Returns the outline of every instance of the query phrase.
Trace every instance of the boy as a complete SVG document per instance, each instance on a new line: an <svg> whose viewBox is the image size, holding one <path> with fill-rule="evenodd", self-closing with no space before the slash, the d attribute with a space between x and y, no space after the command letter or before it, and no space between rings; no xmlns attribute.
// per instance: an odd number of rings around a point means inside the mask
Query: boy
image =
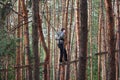
<svg viewBox="0 0 120 80"><path fill-rule="evenodd" d="M60 50L60 60L59 60L61 64L63 61L63 59L62 59L64 56L64 61L67 61L67 53L65 48L64 47L64 41L65 29L63 27L60 32L57 33L56 41L57 39L58 41L58 46Z"/></svg>

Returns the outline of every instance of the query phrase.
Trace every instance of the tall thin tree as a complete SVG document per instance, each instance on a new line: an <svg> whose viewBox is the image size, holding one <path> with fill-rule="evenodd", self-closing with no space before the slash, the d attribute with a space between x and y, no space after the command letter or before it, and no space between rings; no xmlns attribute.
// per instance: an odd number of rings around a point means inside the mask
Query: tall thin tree
<svg viewBox="0 0 120 80"><path fill-rule="evenodd" d="M28 21L28 15L27 6L25 4L25 0L21 0L21 4L23 12L24 22L25 26L24 24L24 40L25 52L24 50L25 54L25 65L30 65L30 60L31 62L30 57L30 52L29 39L29 34ZM32 75L31 66L29 66L26 70L26 79L28 80L32 80Z"/></svg>
<svg viewBox="0 0 120 80"><path fill-rule="evenodd" d="M106 13L107 21L107 28L108 30L107 34L108 38L107 36L108 48L108 80L116 80L116 73L115 60L115 43L114 30L114 19L112 5L112 0L105 0Z"/></svg>
<svg viewBox="0 0 120 80"><path fill-rule="evenodd" d="M100 4L99 15L99 26L101 29L101 45L100 43L101 47L101 51L104 52L106 51L106 46L105 37L106 39L105 34L105 27L104 18L105 20L104 14L104 10L103 5L104 7L103 2L103 0L100 0ZM102 80L106 80L106 64L105 66L106 60L106 53L105 55L101 55L101 65L102 73L101 71Z"/></svg>
<svg viewBox="0 0 120 80"><path fill-rule="evenodd" d="M75 56L76 60L78 57L79 51L80 39L80 35L79 37L80 33L80 18L79 14L80 12L79 7L80 9L79 5L80 7L79 3L80 5L79 0L76 0L75 5L76 7L75 12L76 22L75 20L76 26L76 49L75 54L76 52ZM75 77L77 80L77 75L78 77L77 72L77 63L75 63L75 67L76 73Z"/></svg>
<svg viewBox="0 0 120 80"><path fill-rule="evenodd" d="M50 53L49 52L50 52L46 44L46 45L45 38L44 38L44 35L42 30L42 20L39 14L38 14L38 24L39 24L38 31L39 31L39 37L40 37L40 40L46 55L46 57L45 57L45 64L44 64L44 80L49 80L50 79L49 72L50 69L49 69L50 67L49 67L49 63L50 63ZM48 20L46 19L48 24L49 23ZM44 15L45 16L45 15ZM46 18L46 17L45 18Z"/></svg>
<svg viewBox="0 0 120 80"><path fill-rule="evenodd" d="M50 27L50 15L52 15L48 12L49 10L48 4L46 3L47 16L47 27L48 39L48 48L49 58L48 62L49 60L49 64L47 66L48 70L47 68L48 72L47 71L48 76L47 74L48 79L46 80L50 80L50 61L51 63L50 58L51 60L50 55L50 41L51 43L50 38L50 30L51 32Z"/></svg>
<svg viewBox="0 0 120 80"><path fill-rule="evenodd" d="M118 59L119 63L118 61L119 65L119 80L120 78L120 50L119 52ZM120 31L120 18L119 16L118 23L119 29ZM120 49L120 32L119 34L119 51Z"/></svg>
<svg viewBox="0 0 120 80"><path fill-rule="evenodd" d="M68 33L68 7L69 7L69 2L70 0L66 0L66 4L65 4L64 26L66 30L66 34L70 34ZM66 80L69 80L70 77L70 65L68 64L66 69ZM68 43L69 41L68 41L68 35L65 35L66 37L65 37L65 47L67 45L68 46L70 44ZM70 53L68 53L69 52L67 48L67 55L69 55ZM68 61L70 61L70 56L67 56L68 57ZM68 47L67 47L68 48Z"/></svg>
<svg viewBox="0 0 120 80"><path fill-rule="evenodd" d="M87 21L88 17L87 6L87 0L80 0L80 27L79 25L80 29L80 42L79 49L80 47L79 57L79 61L78 68L79 68L78 72L78 76L77 80L86 80L86 71L87 57L87 43L88 31L88 27L87 23L88 25Z"/></svg>
<svg viewBox="0 0 120 80"><path fill-rule="evenodd" d="M20 49L21 45L20 46L21 41L20 36L21 38L20 34L21 36L21 28L19 27L18 29L17 27L16 34L18 40L16 44L17 45L16 50L16 66L20 66L20 54L21 56L20 52L21 53ZM16 75L15 79L17 80L21 80L20 71L21 71L20 68L17 68L16 71ZM21 8L20 10L21 6L20 0L18 0L18 12L21 13ZM20 21L21 21L20 15L18 15L18 25L20 25Z"/></svg>
<svg viewBox="0 0 120 80"><path fill-rule="evenodd" d="M118 34L118 41L117 39L118 43L117 41L118 47L118 67L119 65L118 70L119 70L118 73L119 73L118 78L115 79L117 80L119 78L120 80L120 7L119 0L116 0L117 6L117 22Z"/></svg>
<svg viewBox="0 0 120 80"><path fill-rule="evenodd" d="M90 57L93 57L92 56L92 0L88 0L88 24L90 37ZM90 80L93 80L93 65L92 67L93 62L92 58L90 58L90 78L91 76Z"/></svg>
<svg viewBox="0 0 120 80"><path fill-rule="evenodd" d="M40 74L39 69L39 64L40 60L39 62L38 48L38 34L39 20L39 0L32 0L32 11L33 13L32 17L33 21L32 26L32 44L33 48L34 60L34 80L40 80L39 75Z"/></svg>

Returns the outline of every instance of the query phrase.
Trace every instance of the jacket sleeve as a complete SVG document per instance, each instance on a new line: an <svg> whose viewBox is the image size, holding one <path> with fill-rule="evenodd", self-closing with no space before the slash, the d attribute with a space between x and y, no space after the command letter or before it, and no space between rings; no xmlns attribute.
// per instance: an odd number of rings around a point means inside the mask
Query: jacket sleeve
<svg viewBox="0 0 120 80"><path fill-rule="evenodd" d="M60 32L57 32L56 36L55 34L55 39L58 40L60 39Z"/></svg>
<svg viewBox="0 0 120 80"><path fill-rule="evenodd" d="M60 38L64 38L65 33L63 32L61 32L60 37Z"/></svg>
<svg viewBox="0 0 120 80"><path fill-rule="evenodd" d="M55 34L55 39L58 40L65 38L64 37L64 35L65 33L61 31L59 32L57 32L56 36Z"/></svg>

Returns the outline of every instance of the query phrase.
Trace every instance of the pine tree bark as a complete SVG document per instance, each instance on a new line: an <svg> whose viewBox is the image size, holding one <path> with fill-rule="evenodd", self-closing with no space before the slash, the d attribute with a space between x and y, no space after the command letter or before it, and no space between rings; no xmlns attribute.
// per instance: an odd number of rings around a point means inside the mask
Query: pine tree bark
<svg viewBox="0 0 120 80"><path fill-rule="evenodd" d="M8 69L9 61L9 55L7 55L6 58L7 61L6 62L5 68ZM8 80L8 71L6 71L5 76L5 80Z"/></svg>
<svg viewBox="0 0 120 80"><path fill-rule="evenodd" d="M38 15L38 19L39 17L38 21L39 27L38 28L40 40L44 49L44 50L46 54L44 68L44 80L49 80L50 78L49 73L48 73L50 69L49 70L50 66L49 68L50 60L50 55L47 45L46 45L43 33L42 28L42 21L39 14Z"/></svg>
<svg viewBox="0 0 120 80"><path fill-rule="evenodd" d="M25 65L30 65L30 61L31 63L30 58L30 52L29 39L29 33L28 22L27 24L28 20L28 12L25 4L25 0L21 0L21 4L23 11L24 23L26 23L24 26L24 39L25 53ZM26 69L26 80L32 80L32 70L30 66Z"/></svg>
<svg viewBox="0 0 120 80"><path fill-rule="evenodd" d="M64 12L63 21L63 26L61 27L64 27L66 31L66 34L68 34L68 12L69 0L65 0L67 1L63 1L65 2L65 6L64 10L63 14ZM68 43L67 44L68 41L68 37L67 39L68 35L65 35L65 42L64 40L65 47L66 47ZM64 7L64 6L63 5L63 7Z"/></svg>
<svg viewBox="0 0 120 80"><path fill-rule="evenodd" d="M118 70L118 76L117 74L115 75L119 77L116 78L116 80L120 80L120 14L119 16L120 12L120 8L118 7L120 7L119 0L116 0L117 6L117 25L118 31L117 36L118 34L117 39L118 43L117 41L118 47L118 51L119 49L118 54L117 60L118 64L118 68L119 72Z"/></svg>
<svg viewBox="0 0 120 80"><path fill-rule="evenodd" d="M92 0L88 0L88 7L89 5L88 10L88 24L89 28L90 40L90 57L93 57L92 56ZM92 67L93 62L92 58L90 58L90 80L93 80L93 65Z"/></svg>
<svg viewBox="0 0 120 80"><path fill-rule="evenodd" d="M65 4L66 2L65 7L65 13L64 22L64 26L62 27L65 27L66 33L66 34L70 34L68 32L68 12L69 0L66 0ZM64 79L69 80L70 78L70 64L68 64L66 70L66 77L65 75L66 78ZM65 46L70 46L69 45L68 41L69 43L68 39L68 35L65 35L65 44L64 42ZM69 51L68 50L70 49L67 49L67 54L68 55L67 57L68 61L70 61L70 57L69 54L71 53L68 53ZM68 48L69 47L67 47L67 48Z"/></svg>
<svg viewBox="0 0 120 80"><path fill-rule="evenodd" d="M72 35L71 37L72 33L71 35L72 29L72 25L74 12L73 14L72 10L73 12L73 0L72 0L71 5L71 9L70 20L70 24L68 30L68 44L67 48L68 54L68 60L71 61L71 39ZM67 65L67 69L66 72L67 70L66 75L66 80L70 80L71 76L70 78L71 73L70 68L70 64Z"/></svg>
<svg viewBox="0 0 120 80"><path fill-rule="evenodd" d="M32 43L34 58L34 80L40 80L39 75L40 77L39 73L40 74L39 70L39 66L40 60L39 62L38 48L38 34L39 20L39 0L32 0L32 9L33 15L32 16L33 20L32 27Z"/></svg>
<svg viewBox="0 0 120 80"><path fill-rule="evenodd" d="M101 80L101 74L100 76L101 72L101 55L99 55L98 58L98 80ZM98 53L101 53L101 28L99 28L98 35Z"/></svg>
<svg viewBox="0 0 120 80"><path fill-rule="evenodd" d="M87 57L87 40L88 32L88 28L87 23L88 25L87 21L88 17L87 10L87 0L80 0L80 19L81 25L79 26L80 28L80 41L79 50L80 48L79 57L79 61L78 68L79 68L78 72L78 76L77 80L86 80L86 71Z"/></svg>
<svg viewBox="0 0 120 80"><path fill-rule="evenodd" d="M23 40L21 40L23 37L23 26L21 26L20 29L20 66L24 65L23 64ZM20 80L22 80L23 70L24 69L20 68ZM21 18L20 21L21 23L22 19L21 16L20 18Z"/></svg>
<svg viewBox="0 0 120 80"><path fill-rule="evenodd" d="M20 66L20 57L21 55L20 52L21 54L20 49L21 45L20 44L21 39L20 41L20 39L21 35L20 37L21 33L21 28L19 28L21 27L17 28L16 33L16 37L17 35L18 40L16 44L17 45L16 52L16 66ZM21 80L20 71L21 71L20 68L17 68L16 70L16 74L15 79L17 80ZM20 0L18 2L18 10L19 14L21 11L20 6L21 8L20 4L21 6L20 1ZM18 25L20 25L20 20L21 22L20 18L20 15L18 15Z"/></svg>
<svg viewBox="0 0 120 80"><path fill-rule="evenodd" d="M75 3L76 8L75 12L76 22L76 30L75 28L76 32L76 53L75 51L76 55L75 53L75 59L79 58L78 57L78 55L80 51L79 52L80 47L79 49L80 41L80 35L79 37L80 33L80 18L79 14L80 12L79 7L80 9L79 5L80 7L79 3L80 5L79 0L76 0L76 5ZM77 71L78 71L77 67L77 63L75 63L76 76L76 80L79 75L77 75Z"/></svg>
<svg viewBox="0 0 120 80"><path fill-rule="evenodd" d="M65 6L66 0L61 0L62 10L62 26L60 27L64 27L65 23L64 21L65 19Z"/></svg>
<svg viewBox="0 0 120 80"><path fill-rule="evenodd" d="M79 49L80 41L80 35L79 37L80 33L80 19L79 12L80 14L79 7L79 0L76 0L76 13L75 11L76 19L76 33L77 43L76 47L77 45L77 55L79 53Z"/></svg>
<svg viewBox="0 0 120 80"><path fill-rule="evenodd" d="M120 80L120 51L119 51L119 54L118 54L118 64L119 64L119 80ZM119 33L119 50L120 50L120 33ZM119 30L120 30L120 17L118 19L119 19L118 22L119 23L118 26L119 26ZM119 31L120 32L120 31Z"/></svg>
<svg viewBox="0 0 120 80"><path fill-rule="evenodd" d="M51 57L50 52L50 41L51 43L50 38L50 30L51 32L50 27L50 16L51 14L47 11L49 11L48 7L49 9L48 5L46 5L47 13L47 27L48 39L48 48L47 46L49 55L49 60L48 59L49 63L47 66L48 70L47 68L48 72L47 71L48 76L47 74L48 79L46 80L50 80L50 64L51 60L50 59L51 58L50 55Z"/></svg>
<svg viewBox="0 0 120 80"><path fill-rule="evenodd" d="M58 71L58 66L59 68L58 63L58 54L55 54L58 52L57 49L58 51L56 43L55 38L53 38L54 44L54 80L57 80L58 74L57 75ZM59 1L54 0L54 6L53 4L54 8L53 10L54 12L53 11L54 19L54 26L57 30L58 25L57 27L57 23L56 10L56 3ZM55 37L54 29L52 29L54 37ZM59 15L58 14L58 16L59 16Z"/></svg>
<svg viewBox="0 0 120 80"><path fill-rule="evenodd" d="M115 44L114 31L114 19L112 7L112 0L105 0L106 13L107 19L107 23L108 33L107 31L108 40L107 38L108 44L108 80L116 80L116 73L115 60Z"/></svg>
<svg viewBox="0 0 120 80"><path fill-rule="evenodd" d="M105 20L103 10L104 9L103 6L103 0L100 0L100 12L99 10L100 16L99 23L99 27L101 27L101 45L100 43L101 47L101 51L104 52L106 51L106 46L105 37L106 39L105 34L105 27L104 18ZM101 65L102 73L101 71L102 80L106 80L106 64L105 66L106 62L106 53L105 55L101 55Z"/></svg>

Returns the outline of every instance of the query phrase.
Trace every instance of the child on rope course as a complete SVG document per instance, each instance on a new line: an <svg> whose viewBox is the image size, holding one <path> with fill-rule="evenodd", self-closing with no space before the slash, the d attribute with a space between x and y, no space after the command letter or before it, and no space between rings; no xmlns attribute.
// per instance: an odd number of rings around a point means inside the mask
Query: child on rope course
<svg viewBox="0 0 120 80"><path fill-rule="evenodd" d="M64 41L65 29L63 28L62 27L61 31L57 32L57 34L56 38L58 47L60 50L60 59L59 60L61 65L63 61L63 56L64 58L65 63L67 60L67 53L65 48L64 47Z"/></svg>

